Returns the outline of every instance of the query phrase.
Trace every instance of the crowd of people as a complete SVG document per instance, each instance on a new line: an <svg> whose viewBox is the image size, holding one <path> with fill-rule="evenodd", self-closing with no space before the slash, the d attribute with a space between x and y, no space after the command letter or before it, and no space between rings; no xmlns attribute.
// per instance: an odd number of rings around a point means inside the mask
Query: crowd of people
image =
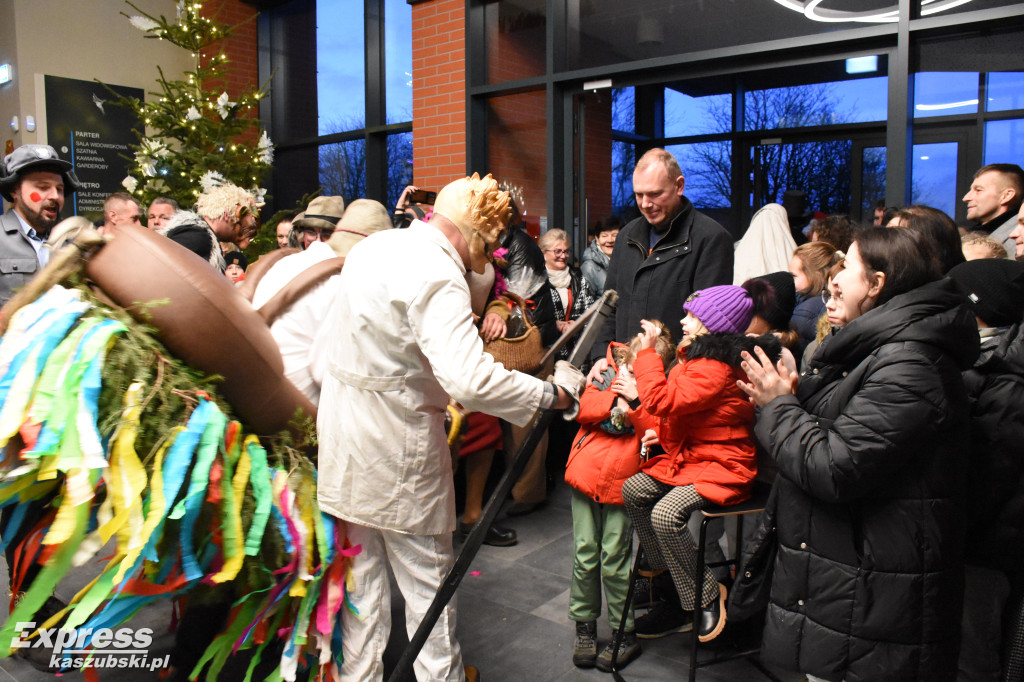
<svg viewBox="0 0 1024 682"><path fill-rule="evenodd" d="M626 222L613 215L594 226L577 268L568 233L550 228L535 241L528 233L514 197L489 176L458 179L432 195L408 186L391 212L375 200L320 197L276 225L277 249L250 264L243 252L258 231L260 206L253 194L228 182L204 191L191 211L164 197L144 208L126 192L109 196L99 230L110 239L143 223L219 269L264 318L281 351L285 374L318 408L320 510L346 522L348 541L361 546L349 597L356 613L344 612L342 679L380 679L390 625L389 566L406 603L407 629L413 633L454 559L453 531L465 536L480 517L494 455L524 440L525 428L538 407L561 411L513 490L509 515L533 513L562 479L572 487L573 561L568 618L576 624L572 663L608 671L640 657L643 639L696 629L701 642L720 637L729 621L733 574L706 568L699 601L694 581L698 547L686 524L699 509L745 501L758 479L772 486L769 504L742 553L769 546L774 554L765 603L753 610L763 627L761 660L818 680L1019 680L1024 674L1024 592L1017 561L1024 524L1024 170L1011 163L980 168L965 198L969 229L931 206L877 207L874 226L773 203L758 210L740 241L687 200L683 172L670 152L654 148L639 158L632 179L639 216ZM79 187L71 166L46 145L23 145L4 159L0 189L13 208L3 215L0 304L46 264L65 195ZM463 664L449 603L415 661L417 679L476 680L478 671ZM539 359L607 289L619 299L580 369L566 363L575 340L564 344L545 367ZM626 604L636 532L650 597L643 614ZM452 460L445 420L450 405L465 416L458 459ZM603 611L625 638L599 646L596 627ZM483 541L496 547L516 544L516 531L493 525ZM465 469L465 507L456 518L455 467Z"/></svg>

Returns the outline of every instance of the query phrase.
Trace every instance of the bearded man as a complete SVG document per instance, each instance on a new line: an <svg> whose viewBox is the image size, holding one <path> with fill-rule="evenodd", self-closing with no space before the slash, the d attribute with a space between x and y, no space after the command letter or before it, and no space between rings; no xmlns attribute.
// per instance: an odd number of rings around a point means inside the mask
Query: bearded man
<svg viewBox="0 0 1024 682"><path fill-rule="evenodd" d="M430 221L414 220L408 229L379 231L356 244L350 251L340 277L338 295L321 333L331 340L318 417L319 451L318 501L321 510L347 522L348 540L363 549L353 560L354 588L349 594L358 616L343 608L343 680L380 680L383 673L382 659L390 628L390 599L386 565L391 565L406 603L406 628L412 637L453 561L453 534L456 518L451 458L443 425L449 395L468 409L487 413L524 426L539 408L572 408L584 377L568 363L557 364L553 384L505 368L486 353L474 323L466 270L482 273L511 215L510 198L489 175L450 182L438 195ZM414 664L418 680L476 680L475 669L463 669L459 645L455 638L455 601L445 608Z"/></svg>
<svg viewBox="0 0 1024 682"><path fill-rule="evenodd" d="M224 257L225 248L233 244L241 251L247 248L259 229L259 209L262 205L252 193L231 183L226 183L212 187L198 196L195 212L179 211L167 222L164 233L167 237L191 250L207 260L222 273L227 269Z"/></svg>
<svg viewBox="0 0 1024 682"><path fill-rule="evenodd" d="M12 297L14 290L26 284L49 260L50 251L45 242L52 228L60 219L66 195L79 189L79 182L72 169L72 164L60 158L56 151L49 145L27 144L16 149L5 157L0 172L0 195L14 206L0 218L0 305L4 304Z"/></svg>

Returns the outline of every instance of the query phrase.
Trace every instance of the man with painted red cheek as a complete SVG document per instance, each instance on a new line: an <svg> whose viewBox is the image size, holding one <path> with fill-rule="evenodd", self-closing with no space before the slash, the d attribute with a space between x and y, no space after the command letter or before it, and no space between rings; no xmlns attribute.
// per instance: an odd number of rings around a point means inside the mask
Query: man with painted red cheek
<svg viewBox="0 0 1024 682"><path fill-rule="evenodd" d="M26 284L49 259L50 252L45 243L51 229L59 220L66 196L79 188L79 182L72 169L72 164L60 158L55 150L49 145L28 144L18 148L6 156L0 170L0 195L14 206L0 218L0 306L10 299L16 289Z"/></svg>

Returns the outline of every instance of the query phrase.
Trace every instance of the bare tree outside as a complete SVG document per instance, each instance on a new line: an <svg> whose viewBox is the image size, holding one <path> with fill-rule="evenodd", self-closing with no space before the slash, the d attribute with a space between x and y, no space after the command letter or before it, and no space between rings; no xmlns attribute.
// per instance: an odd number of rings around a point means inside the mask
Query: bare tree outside
<svg viewBox="0 0 1024 682"><path fill-rule="evenodd" d="M629 142L614 140L612 144L612 209L615 214L623 216L627 208L634 203L631 179L636 160L635 145ZM634 88L629 87L612 89L612 130L631 133L635 131L635 121Z"/></svg>
<svg viewBox="0 0 1024 682"><path fill-rule="evenodd" d="M779 201L787 188L806 191L810 208L828 213L850 213L851 207L852 142L844 139L814 142L759 145L751 147L752 180L751 195L752 208ZM747 92L744 98L746 130L767 130L840 124L854 119L843 111L833 85L827 83ZM732 140L723 140L667 147L677 157L686 177L686 194L697 207L727 209L733 205L733 184L732 165L736 160ZM618 141L613 143L613 205L617 211L630 203L632 195L630 179L635 157L634 144ZM702 97L701 134L733 133L731 98ZM884 195L885 177L884 148L881 153L865 154L862 160L862 192L873 201ZM635 113L632 87L613 90L613 129L632 133ZM673 112L666 110L666 120Z"/></svg>
<svg viewBox="0 0 1024 682"><path fill-rule="evenodd" d="M754 207L779 201L786 189L800 189L806 192L810 208L828 213L846 213L850 212L852 143L847 139L817 142L752 146L753 187ZM803 86L746 92L745 98L746 130L765 130L830 125L846 122L830 84L813 84ZM721 141L688 146L684 154L691 172L688 182L692 199L699 205L720 207L731 205L733 156L730 141ZM718 132L731 132L732 113L729 104L710 99L706 114Z"/></svg>
<svg viewBox="0 0 1024 682"><path fill-rule="evenodd" d="M352 140L320 146L320 165L319 169L320 183L326 195L342 196L348 204L356 198L366 198L366 143L363 137ZM387 136L387 196L379 199L387 206L394 206L404 187L412 182L413 154L412 133L398 133ZM365 123L360 117L326 122L326 135L342 132L362 132Z"/></svg>

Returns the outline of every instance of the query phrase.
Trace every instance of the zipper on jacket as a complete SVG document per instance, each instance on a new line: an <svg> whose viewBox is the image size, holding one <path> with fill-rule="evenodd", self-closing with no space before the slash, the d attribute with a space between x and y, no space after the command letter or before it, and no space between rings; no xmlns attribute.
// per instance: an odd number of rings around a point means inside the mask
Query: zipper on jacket
<svg viewBox="0 0 1024 682"><path fill-rule="evenodd" d="M688 241L681 244L668 245L652 249L646 249L637 241L631 239L628 243L638 248L642 256L642 263L645 263L652 256L669 252L674 250L686 253L690 251Z"/></svg>
<svg viewBox="0 0 1024 682"><path fill-rule="evenodd" d="M581 448L585 441L591 434L589 431L588 433L584 434L576 444L575 447L577 450Z"/></svg>

